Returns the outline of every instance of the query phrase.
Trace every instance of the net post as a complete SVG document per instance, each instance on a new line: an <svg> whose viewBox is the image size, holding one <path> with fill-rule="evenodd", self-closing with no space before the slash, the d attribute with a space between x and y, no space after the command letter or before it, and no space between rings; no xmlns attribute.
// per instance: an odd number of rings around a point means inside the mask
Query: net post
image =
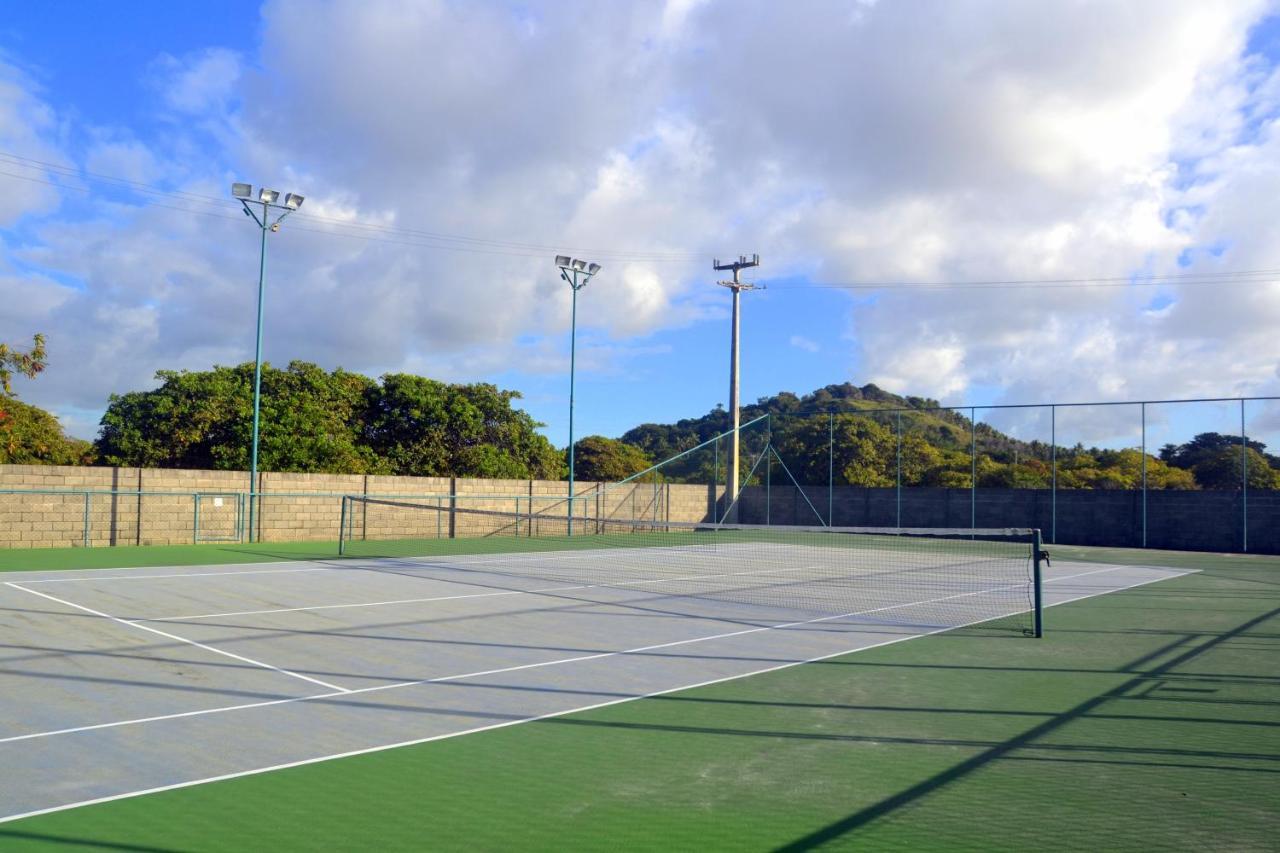
<svg viewBox="0 0 1280 853"><path fill-rule="evenodd" d="M90 511L91 493L87 490L84 494L83 527L83 547L87 548L90 547Z"/></svg>
<svg viewBox="0 0 1280 853"><path fill-rule="evenodd" d="M339 556L345 556L345 551L346 530L348 515L348 496L343 495L341 499L339 536L338 551Z"/></svg>
<svg viewBox="0 0 1280 853"><path fill-rule="evenodd" d="M193 535L192 544L199 544L200 539L199 535L200 525L200 493L193 493Z"/></svg>
<svg viewBox="0 0 1280 853"><path fill-rule="evenodd" d="M1042 568L1043 560L1046 555L1042 548L1042 537L1041 530L1037 528L1032 531L1033 569L1033 605L1034 637L1043 638L1043 607Z"/></svg>

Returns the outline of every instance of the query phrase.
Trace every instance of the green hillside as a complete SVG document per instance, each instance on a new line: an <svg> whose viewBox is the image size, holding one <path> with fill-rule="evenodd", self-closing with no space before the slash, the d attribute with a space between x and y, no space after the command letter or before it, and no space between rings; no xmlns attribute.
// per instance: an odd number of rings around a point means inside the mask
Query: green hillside
<svg viewBox="0 0 1280 853"><path fill-rule="evenodd" d="M964 412L940 410L938 401L928 398L896 395L873 385L832 384L802 396L786 391L741 408L744 425L768 413L768 420L745 428L742 434L744 476L770 440L786 468L801 484L825 485L830 475L836 485L891 487L901 480L903 486L970 487L975 470L979 487L1048 488L1052 481L1053 448L1047 442L1018 440L980 421L974 427ZM728 411L718 407L705 415L668 424L643 424L622 435L621 442L639 448L652 461L687 455L661 469L666 479L677 482L705 482L723 478L725 444L689 451L732 428ZM1239 438L1204 432L1182 445L1167 445L1156 455L1148 453L1144 464L1149 489L1239 489L1242 475ZM1137 448L1115 450L1077 446L1056 448L1059 488L1130 489L1141 487L1144 456ZM1248 484L1251 489L1280 489L1280 459L1265 452L1265 444L1248 441ZM976 449L976 467L971 458L971 443ZM759 470L748 482L761 482Z"/></svg>

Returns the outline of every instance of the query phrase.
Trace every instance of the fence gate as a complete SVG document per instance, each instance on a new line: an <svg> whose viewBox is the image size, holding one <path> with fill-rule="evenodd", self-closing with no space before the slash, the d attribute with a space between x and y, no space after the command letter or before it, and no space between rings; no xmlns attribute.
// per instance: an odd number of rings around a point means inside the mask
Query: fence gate
<svg viewBox="0 0 1280 853"><path fill-rule="evenodd" d="M193 539L194 543L238 542L242 540L244 521L244 495L239 493L223 492L203 492L194 494L194 504Z"/></svg>

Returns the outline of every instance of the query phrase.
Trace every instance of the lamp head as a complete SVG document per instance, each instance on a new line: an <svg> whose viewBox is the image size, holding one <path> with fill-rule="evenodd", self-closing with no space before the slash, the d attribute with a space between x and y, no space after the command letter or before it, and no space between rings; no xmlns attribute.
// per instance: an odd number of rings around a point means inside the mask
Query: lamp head
<svg viewBox="0 0 1280 853"><path fill-rule="evenodd" d="M586 267L586 262L582 260L578 259L574 259L571 264L572 268L576 271L584 271Z"/></svg>
<svg viewBox="0 0 1280 853"><path fill-rule="evenodd" d="M590 263L587 269L588 274L593 276L601 269L601 265L597 263Z"/></svg>
<svg viewBox="0 0 1280 853"><path fill-rule="evenodd" d="M259 201L264 203L271 204L275 203L279 195L278 191L265 188L261 188L259 194Z"/></svg>
<svg viewBox="0 0 1280 853"><path fill-rule="evenodd" d="M236 182L232 184L231 191L233 197L240 199L246 199L252 197L252 184Z"/></svg>
<svg viewBox="0 0 1280 853"><path fill-rule="evenodd" d="M296 210L302 206L304 200L303 196L293 193L286 194L284 203L286 207L292 210Z"/></svg>
<svg viewBox="0 0 1280 853"><path fill-rule="evenodd" d="M559 267L568 267L571 262L570 256L558 255L555 258L555 264Z"/></svg>

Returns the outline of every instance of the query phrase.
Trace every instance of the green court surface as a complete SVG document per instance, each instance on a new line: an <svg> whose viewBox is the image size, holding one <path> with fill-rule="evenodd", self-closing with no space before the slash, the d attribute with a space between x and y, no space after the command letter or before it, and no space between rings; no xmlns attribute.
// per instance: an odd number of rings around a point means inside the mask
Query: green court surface
<svg viewBox="0 0 1280 853"><path fill-rule="evenodd" d="M1051 549L1055 560L1076 559L1200 569L1199 573L1049 609L1044 640L956 631L718 684L491 731L108 802L0 824L0 849L215 850L633 849L638 850L1276 850L1280 827L1280 558L1058 547ZM248 562L333 556L333 543L0 552L0 567L7 570Z"/></svg>

